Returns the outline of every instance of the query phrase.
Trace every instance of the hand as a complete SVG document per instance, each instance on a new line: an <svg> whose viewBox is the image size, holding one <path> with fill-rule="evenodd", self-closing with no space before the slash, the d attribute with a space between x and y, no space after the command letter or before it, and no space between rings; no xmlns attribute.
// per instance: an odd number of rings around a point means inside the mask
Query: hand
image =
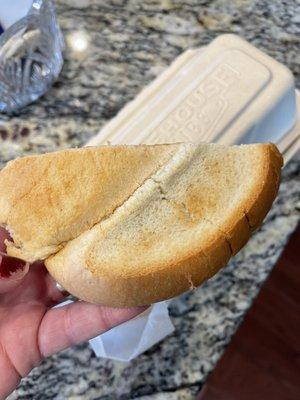
<svg viewBox="0 0 300 400"><path fill-rule="evenodd" d="M58 308L50 309L56 304L62 301L65 295L56 288L54 280L50 277L42 263L35 263L30 267L20 260L12 258L0 253L0 399L4 399L16 388L20 381L25 376L46 357L71 346L96 336L142 312L145 308L121 309L115 309L94 305L80 301ZM6 231L0 228L0 252L5 250L4 240L7 236Z"/></svg>

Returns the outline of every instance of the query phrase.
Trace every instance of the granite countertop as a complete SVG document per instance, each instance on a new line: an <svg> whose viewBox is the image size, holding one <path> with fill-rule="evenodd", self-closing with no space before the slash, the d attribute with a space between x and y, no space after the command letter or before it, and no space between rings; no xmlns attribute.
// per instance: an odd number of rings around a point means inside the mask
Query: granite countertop
<svg viewBox="0 0 300 400"><path fill-rule="evenodd" d="M137 0L58 0L57 4L58 18L68 44L75 32L83 32L89 43L87 51L79 56L66 47L64 70L52 89L41 99L13 117L0 116L0 165L17 156L82 145L91 137L132 98L179 54L186 48L205 45L218 35L227 32L239 34L289 67L295 74L297 84L300 88L300 6L298 1L224 0L149 0L141 2ZM285 168L279 196L263 227L254 235L247 246L215 277L198 289L185 296L171 307L171 314L176 330L172 335L129 364L125 364L96 358L86 343L65 351L46 360L25 379L10 399L70 399L74 400L107 399L193 399L221 355L280 254L290 234L296 226L300 216L300 153Z"/></svg>

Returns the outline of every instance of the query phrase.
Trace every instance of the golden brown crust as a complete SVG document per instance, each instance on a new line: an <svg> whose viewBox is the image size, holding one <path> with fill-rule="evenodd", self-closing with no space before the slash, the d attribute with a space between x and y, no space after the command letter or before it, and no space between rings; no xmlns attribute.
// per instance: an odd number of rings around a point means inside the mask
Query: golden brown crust
<svg viewBox="0 0 300 400"><path fill-rule="evenodd" d="M192 248L187 252L180 249L174 251L175 262L154 265L150 268L146 268L142 265L137 270L117 270L113 268L106 270L98 270L96 274L92 273L93 267L97 269L97 265L89 265L93 260L89 255L89 248L84 248L82 240L75 240L72 246L45 261L50 273L70 292L81 299L110 306L124 307L148 304L172 297L198 285L213 275L248 241L251 232L259 226L270 208L278 190L282 163L282 158L276 147L272 144L256 145L254 154L256 158L253 163L256 167L257 176L249 194L224 221L222 226L217 226L205 238L199 248ZM244 146L246 152L247 146Z"/></svg>
<svg viewBox="0 0 300 400"><path fill-rule="evenodd" d="M242 203L242 213L241 218L234 217L229 224L229 225L223 229L228 232L228 238L233 256L247 243L252 232L259 227L269 211L278 191L280 182L281 170L283 163L283 158L275 145L270 143L260 145L261 153L261 158L256 161L260 163L260 172L257 178L251 195L243 205Z"/></svg>
<svg viewBox="0 0 300 400"><path fill-rule="evenodd" d="M115 208L121 204L150 176L173 155L178 146L174 145L139 146L102 146L56 152L43 155L20 158L9 163L0 173L0 224L7 226L15 243L8 243L8 254L33 262L38 259L43 259L59 250L64 244L92 226L111 213Z"/></svg>
<svg viewBox="0 0 300 400"><path fill-rule="evenodd" d="M269 210L277 194L280 185L281 169L283 165L283 158L275 145L271 143L269 144L265 144L262 149L263 155L262 175L257 181L257 188L253 197L251 198L246 206L246 214L252 231L259 227Z"/></svg>
<svg viewBox="0 0 300 400"><path fill-rule="evenodd" d="M194 289L207 279L213 276L222 266L226 265L230 258L231 254L228 244L223 237L219 237L219 240L207 244L206 253L200 251L194 255L190 255L187 259L179 260L177 264L173 264L165 265L164 268L156 268L152 271L140 271L136 275L130 274L126 275L117 273L101 277L93 275L87 268L82 268L82 263L78 254L72 260L71 256L66 262L65 256L59 254L46 260L46 267L52 276L65 287L65 289L77 297L83 300L94 303L114 307L128 307L151 304L161 300L171 298L190 289Z"/></svg>

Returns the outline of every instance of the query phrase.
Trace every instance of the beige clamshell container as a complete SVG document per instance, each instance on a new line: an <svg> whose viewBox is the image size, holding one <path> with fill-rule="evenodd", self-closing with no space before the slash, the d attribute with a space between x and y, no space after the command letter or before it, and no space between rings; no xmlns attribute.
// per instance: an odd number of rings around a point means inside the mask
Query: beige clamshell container
<svg viewBox="0 0 300 400"><path fill-rule="evenodd" d="M171 66L147 87L113 119L87 145L96 145L108 143L114 144L167 143L188 141L193 142L208 141L226 144L235 144L271 141L275 142L288 160L299 147L300 118L297 112L297 97L299 110L300 97L295 89L293 76L289 69L236 35L227 34L220 36L205 48L188 50L176 59Z"/></svg>

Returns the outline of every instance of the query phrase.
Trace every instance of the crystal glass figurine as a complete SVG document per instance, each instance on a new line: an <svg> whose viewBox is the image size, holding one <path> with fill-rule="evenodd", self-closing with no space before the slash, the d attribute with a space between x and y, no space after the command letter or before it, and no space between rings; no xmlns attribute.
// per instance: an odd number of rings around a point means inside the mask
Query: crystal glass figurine
<svg viewBox="0 0 300 400"><path fill-rule="evenodd" d="M0 112L4 112L11 113L30 103L35 100L47 91L59 74L63 64L62 52L64 44L61 32L56 18L54 6L52 0L33 0L31 7L26 16L15 23L0 35Z"/></svg>

